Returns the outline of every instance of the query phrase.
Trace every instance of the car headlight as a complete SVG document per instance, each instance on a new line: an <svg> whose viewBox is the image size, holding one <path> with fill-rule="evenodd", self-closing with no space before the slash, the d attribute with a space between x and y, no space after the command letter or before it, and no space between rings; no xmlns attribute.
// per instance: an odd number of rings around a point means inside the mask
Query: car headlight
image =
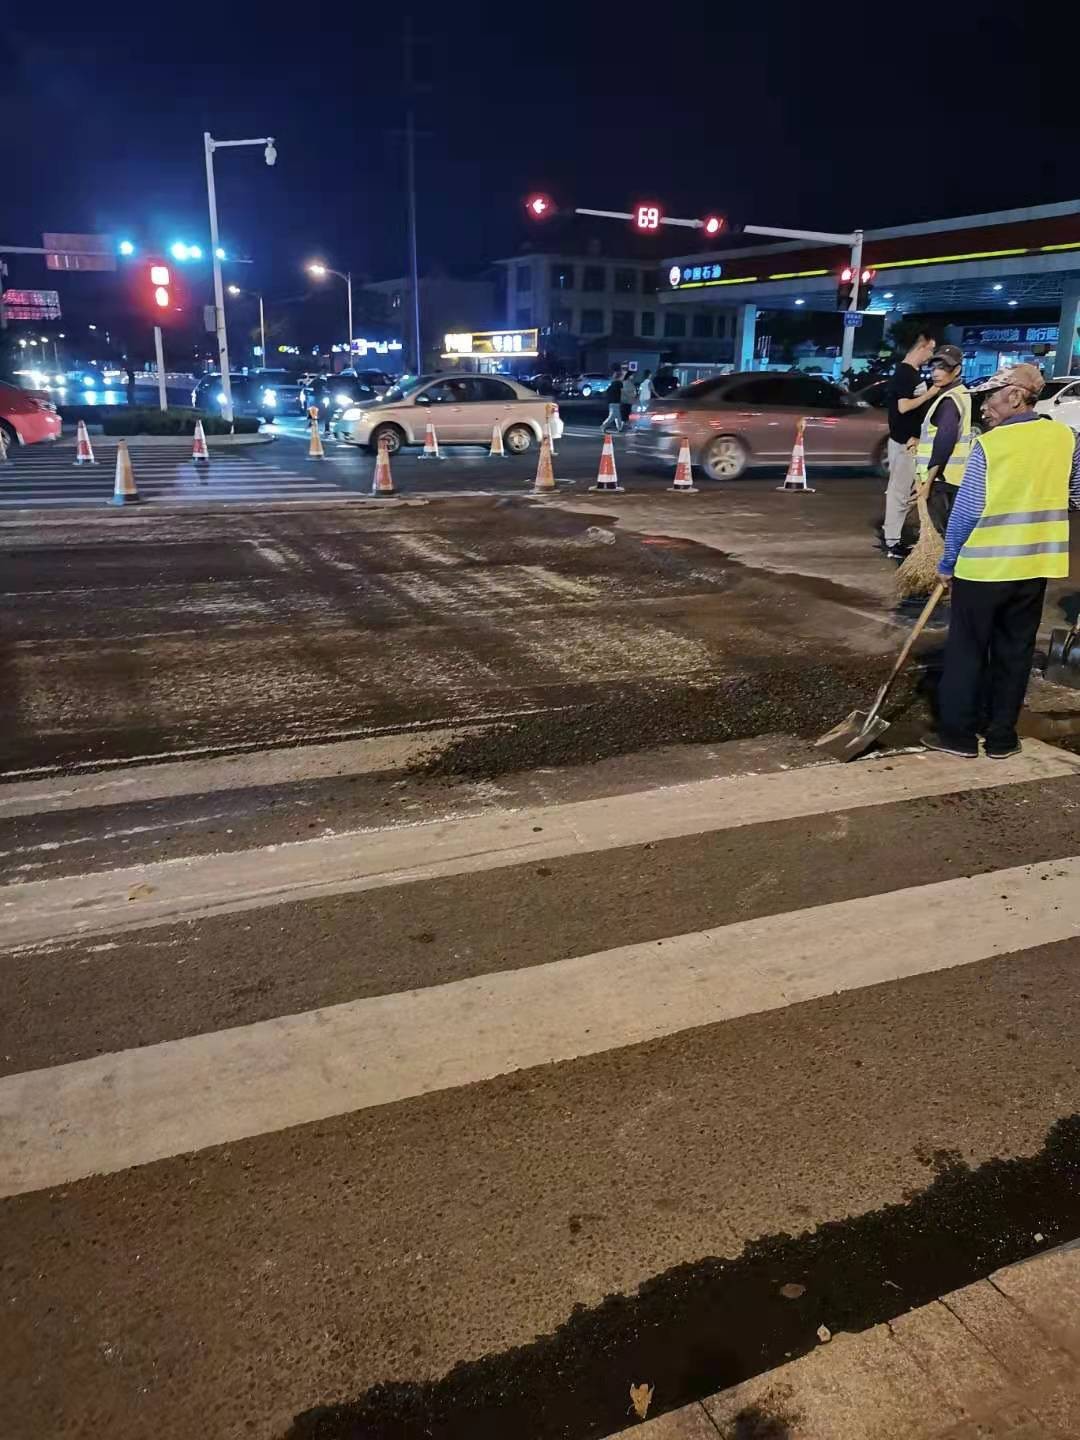
<svg viewBox="0 0 1080 1440"><path fill-rule="evenodd" d="M334 397L336 405L346 406L351 402L352 397L346 393L339 393Z"/></svg>
<svg viewBox="0 0 1080 1440"><path fill-rule="evenodd" d="M277 396L276 389L267 386L263 391L263 401L265 404L274 405L277 403Z"/></svg>
<svg viewBox="0 0 1080 1440"><path fill-rule="evenodd" d="M89 388L94 388L96 385L96 377L87 375L83 377L83 386Z"/></svg>
<svg viewBox="0 0 1080 1440"><path fill-rule="evenodd" d="M356 406L352 406L345 410L342 418L345 420L362 420L366 419L366 412L360 407Z"/></svg>

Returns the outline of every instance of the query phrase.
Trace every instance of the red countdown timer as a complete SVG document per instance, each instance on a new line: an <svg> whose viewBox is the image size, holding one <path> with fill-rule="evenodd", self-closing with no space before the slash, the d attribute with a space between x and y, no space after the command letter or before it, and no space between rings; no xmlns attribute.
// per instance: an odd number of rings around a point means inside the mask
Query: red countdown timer
<svg viewBox="0 0 1080 1440"><path fill-rule="evenodd" d="M663 217L659 206L654 204L640 204L635 207L633 224L638 231L655 231L659 230Z"/></svg>

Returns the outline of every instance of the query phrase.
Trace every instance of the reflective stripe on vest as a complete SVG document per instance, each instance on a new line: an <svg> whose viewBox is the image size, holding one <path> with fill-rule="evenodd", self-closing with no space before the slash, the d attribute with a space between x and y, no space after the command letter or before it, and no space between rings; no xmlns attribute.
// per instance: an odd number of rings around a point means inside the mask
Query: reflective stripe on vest
<svg viewBox="0 0 1080 1440"><path fill-rule="evenodd" d="M931 404L924 417L917 450L917 469L920 480L925 478L931 462L934 438L937 426L933 423L932 418L939 404L946 399L952 399L958 408L960 419L957 441L943 471L938 475L948 484L959 487L973 441L971 395L965 386L959 384L941 393Z"/></svg>
<svg viewBox="0 0 1080 1440"><path fill-rule="evenodd" d="M1068 576L1069 564L1069 483L1075 439L1072 429L1058 422L1042 418L1000 426L975 440L984 452L986 463L986 497L983 514L961 550L954 570L957 577L970 580L1001 581Z"/></svg>

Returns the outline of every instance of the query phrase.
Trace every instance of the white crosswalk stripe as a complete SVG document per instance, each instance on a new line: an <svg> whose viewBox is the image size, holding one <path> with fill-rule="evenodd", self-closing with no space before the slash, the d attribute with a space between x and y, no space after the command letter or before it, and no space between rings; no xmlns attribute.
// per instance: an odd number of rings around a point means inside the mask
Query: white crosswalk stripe
<svg viewBox="0 0 1080 1440"><path fill-rule="evenodd" d="M765 914L758 918L371 998L148 1045L0 1078L0 1195L13 1195L452 1087L475 1084L514 1070L569 1061L707 1025L1067 940L1080 932L1080 855ZM865 807L1062 779L1080 774L1080 759L1031 742L1021 756L993 767L921 753L865 763L716 779L535 809L491 813L21 884L6 888L0 940L9 950L327 895L428 882L569 855L585 865L608 850L736 829L760 843L756 827L817 815L850 815ZM48 808L49 782L39 791L42 808Z"/></svg>
<svg viewBox="0 0 1080 1440"><path fill-rule="evenodd" d="M271 464L258 453L260 446L244 453L212 451L210 463L198 464L192 460L190 446L185 440L174 446L128 446L139 496L149 500L172 503L219 501L290 500L360 497L335 481L332 466L300 461L294 468ZM73 449L35 449L15 453L7 464L0 466L0 509L51 508L105 503L112 495L116 460L115 442L95 441L96 465L76 466Z"/></svg>

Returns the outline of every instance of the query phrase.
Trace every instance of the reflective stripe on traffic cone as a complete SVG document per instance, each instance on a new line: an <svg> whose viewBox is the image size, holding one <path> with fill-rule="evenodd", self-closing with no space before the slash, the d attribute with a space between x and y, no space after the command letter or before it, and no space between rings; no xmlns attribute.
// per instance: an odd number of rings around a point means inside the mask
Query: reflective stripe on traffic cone
<svg viewBox="0 0 1080 1440"><path fill-rule="evenodd" d="M498 423L493 424L491 443L488 458L505 458L505 453L502 434Z"/></svg>
<svg viewBox="0 0 1080 1440"><path fill-rule="evenodd" d="M797 423L795 438L788 470L784 483L776 489L786 491L801 491L814 494L813 488L807 485L805 461L804 435L806 424L806 418L800 418Z"/></svg>
<svg viewBox="0 0 1080 1440"><path fill-rule="evenodd" d="M315 458L324 459L325 455L319 430L319 411L313 407L309 412L310 436L309 449L307 458Z"/></svg>
<svg viewBox="0 0 1080 1440"><path fill-rule="evenodd" d="M690 448L688 439L684 435L681 439L680 447L673 484L669 489L676 492L687 493L700 493L693 483Z"/></svg>
<svg viewBox="0 0 1080 1440"><path fill-rule="evenodd" d="M388 445L386 439L380 439L377 449L377 455L372 488L372 496L394 496L395 491L390 464Z"/></svg>
<svg viewBox="0 0 1080 1440"><path fill-rule="evenodd" d="M551 456L550 440L545 433L541 442L537 469L531 493L548 493L556 490L556 483L554 477Z"/></svg>
<svg viewBox="0 0 1080 1440"><path fill-rule="evenodd" d="M426 425L424 446L420 458L430 458L441 459L436 432L433 423L429 420Z"/></svg>
<svg viewBox="0 0 1080 1440"><path fill-rule="evenodd" d="M131 462L126 441L121 439L118 443L114 487L114 492L110 504L121 506L139 502L140 498L135 487Z"/></svg>
<svg viewBox="0 0 1080 1440"><path fill-rule="evenodd" d="M619 485L615 462L612 437L608 434L604 438L603 446L596 483L588 489L592 491L611 493L624 493L623 488Z"/></svg>
<svg viewBox="0 0 1080 1440"><path fill-rule="evenodd" d="M85 420L80 420L77 425L77 444L75 461L76 465L97 463L92 448Z"/></svg>
<svg viewBox="0 0 1080 1440"><path fill-rule="evenodd" d="M192 459L196 461L209 461L209 454L203 424L200 419L195 422Z"/></svg>
<svg viewBox="0 0 1080 1440"><path fill-rule="evenodd" d="M552 426L552 420L557 407L552 404L548 404L545 408L545 430L550 443L550 450L553 457L558 453L556 449Z"/></svg>

